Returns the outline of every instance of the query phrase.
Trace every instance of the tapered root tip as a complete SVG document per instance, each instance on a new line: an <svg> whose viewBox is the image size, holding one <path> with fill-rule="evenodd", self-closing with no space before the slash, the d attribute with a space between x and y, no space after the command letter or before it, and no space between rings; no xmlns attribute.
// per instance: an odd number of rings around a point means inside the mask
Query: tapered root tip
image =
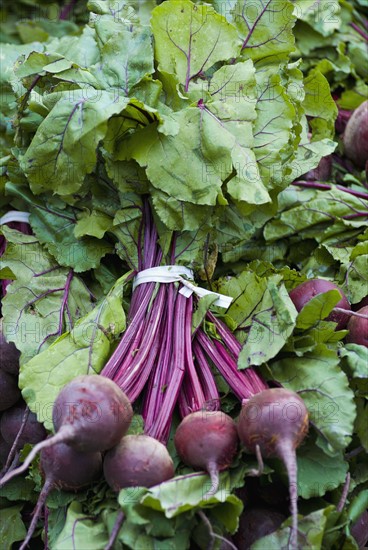
<svg viewBox="0 0 368 550"><path fill-rule="evenodd" d="M211 488L204 495L203 499L205 500L209 498L214 495L218 491L219 485L219 473L217 464L213 462L212 462L208 464L207 471L210 477L211 483Z"/></svg>

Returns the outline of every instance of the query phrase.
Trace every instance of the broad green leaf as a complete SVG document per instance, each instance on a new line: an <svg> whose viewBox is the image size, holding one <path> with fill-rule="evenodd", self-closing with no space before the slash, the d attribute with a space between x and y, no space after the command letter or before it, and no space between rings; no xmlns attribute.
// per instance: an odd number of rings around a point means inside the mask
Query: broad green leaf
<svg viewBox="0 0 368 550"><path fill-rule="evenodd" d="M342 229L347 231L349 227L366 227L366 222L348 218L363 206L360 199L331 185L331 190L313 190L312 195L308 192L303 194L304 189L299 193L295 190L291 190L289 197L294 200L286 205L277 216L266 224L264 234L266 241L271 242L286 237L298 235L298 239L313 238L320 242L324 241L327 229L337 227L337 232L341 231L339 224L342 224ZM294 201L299 195L300 203ZM317 147L313 142L310 146Z"/></svg>
<svg viewBox="0 0 368 550"><path fill-rule="evenodd" d="M294 50L294 39L292 31L295 21L295 17L293 14L293 4L287 0L256 0L248 4L238 0L235 5L230 11L232 20L238 30L242 40L242 56L245 58L251 58L255 61L275 55L279 58L286 56Z"/></svg>
<svg viewBox="0 0 368 550"><path fill-rule="evenodd" d="M108 534L102 521L98 518L91 517L87 513L83 512L82 505L78 502L74 501L69 505L66 520L64 527L57 538L54 547L60 550L69 550L72 548L83 548L83 550L100 550L108 543Z"/></svg>
<svg viewBox="0 0 368 550"><path fill-rule="evenodd" d="M5 550L11 550L14 542L25 540L26 530L21 516L21 512L23 505L17 505L7 508L1 509L0 541L1 547Z"/></svg>
<svg viewBox="0 0 368 550"><path fill-rule="evenodd" d="M209 5L196 5L187 0L179 0L174 2L164 2L153 10L151 22L155 46L155 56L160 70L175 74L184 87L184 91L188 91L191 81L199 77L219 61L238 57L240 43L236 29L230 24Z"/></svg>
<svg viewBox="0 0 368 550"><path fill-rule="evenodd" d="M346 294L347 297L353 304L358 302L367 296L368 280L368 254L361 254L352 259L341 267L340 271L340 275L343 279L342 289Z"/></svg>
<svg viewBox="0 0 368 550"><path fill-rule="evenodd" d="M86 314L92 307L90 294L84 283L71 269L60 267L41 245L34 236L25 235L17 231L3 227L8 243L6 252L1 259L1 265L9 267L16 278L8 287L6 296L2 299L3 326L9 340L14 342L16 346L22 353L22 363L46 348L64 332L71 329L78 318Z"/></svg>
<svg viewBox="0 0 368 550"><path fill-rule="evenodd" d="M282 348L295 327L297 312L283 284L279 285L279 277L275 276L267 281L267 288L262 298L260 306L260 310L252 314L251 321L250 330L244 346L239 355L238 364L238 369L243 369L252 365L260 365L275 357Z"/></svg>
<svg viewBox="0 0 368 550"><path fill-rule="evenodd" d="M354 431L356 432L360 440L361 445L363 446L366 452L368 452L368 432L367 428L368 422L368 399L362 397L356 400L357 412Z"/></svg>
<svg viewBox="0 0 368 550"><path fill-rule="evenodd" d="M318 137L319 139L328 138L333 139L335 133L334 124L338 112L336 104L331 95L330 88L327 80L319 71L315 70L310 73L304 82L305 97L303 104L306 115L312 118L310 123L313 133L314 142ZM318 126L315 126L314 119L318 119ZM317 130L315 134L314 130Z"/></svg>
<svg viewBox="0 0 368 550"><path fill-rule="evenodd" d="M298 478L298 495L302 498L306 499L313 498L325 495L326 493L335 489L344 483L348 469L348 465L342 453L337 454L332 457L328 456L317 446L306 445L298 450L297 456Z"/></svg>
<svg viewBox="0 0 368 550"><path fill-rule="evenodd" d="M77 376L84 374L97 374L102 370L110 352L111 341L125 329L125 315L122 306L122 296L125 282L129 274L119 279L106 297L89 313L77 322L71 331L65 333L55 341L53 345L26 363L22 365L19 378L19 385L25 400L32 411L36 413L39 421L43 422L48 429L52 429L52 405L62 387Z"/></svg>
<svg viewBox="0 0 368 550"><path fill-rule="evenodd" d="M271 365L272 374L276 380L288 389L298 392L305 402L309 412L311 422L318 434L317 443L326 453L332 456L337 452L346 448L352 438L354 420L356 415L356 409L353 398L354 394L350 388L347 377L340 367L339 358L336 352L328 349L324 344L319 344L310 352L305 353L302 357L291 357L278 360Z"/></svg>
<svg viewBox="0 0 368 550"><path fill-rule="evenodd" d="M112 246L102 239L104 233L111 225L111 218L102 215L92 214L89 223L86 217L77 222L75 214L72 210L59 210L46 203L46 208L31 206L31 225L40 242L45 245L49 253L53 255L60 265L72 267L77 272L82 272L99 266L101 258L112 251ZM98 221L100 225L97 227Z"/></svg>
<svg viewBox="0 0 368 550"><path fill-rule="evenodd" d="M341 20L339 16L340 12L340 8L338 0L321 0L317 3L313 0L294 0L294 13L297 18L311 25L312 28L324 36L329 36L341 26Z"/></svg>
<svg viewBox="0 0 368 550"><path fill-rule="evenodd" d="M111 229L113 221L111 217L101 212L94 210L89 212L85 212L79 217L74 229L74 236L79 239L86 236L86 235L95 237L100 240L95 242L95 247L98 242L101 246L101 240L107 231ZM108 251L108 246L106 243L106 248Z"/></svg>
<svg viewBox="0 0 368 550"><path fill-rule="evenodd" d="M242 503L239 498L232 494L231 473L225 472L220 475L220 481L219 490L212 496L207 499L203 497L210 488L211 484L208 476L199 473L175 477L173 479L151 488L148 492L141 500L141 504L153 509L164 512L167 518L172 518L183 513L199 507L204 508L224 504L230 505L232 509L232 514L226 517L228 521L226 526L229 531L234 532L238 524L237 520L243 508Z"/></svg>
<svg viewBox="0 0 368 550"><path fill-rule="evenodd" d="M120 24L120 29L111 28L111 32L110 36L104 36L104 41L100 46L101 60L93 70L97 75L103 89L110 90L116 90L117 94L130 97L132 88L137 84L145 77L153 73L153 53L151 37L149 29L139 29L139 31L130 31ZM97 37L99 37L99 32L100 22L97 20L95 26Z"/></svg>
<svg viewBox="0 0 368 550"><path fill-rule="evenodd" d="M328 316L336 305L341 299L341 293L337 290L331 290L317 295L311 298L304 306L298 314L296 323L296 327L300 329L308 329L316 325L320 321Z"/></svg>
<svg viewBox="0 0 368 550"><path fill-rule="evenodd" d="M257 117L254 123L254 150L262 178L267 188L284 186L290 180L290 172L289 163L293 148L290 143L291 135L295 123L296 109L285 85L283 85L279 65L271 65L270 67L262 68L256 72L257 88ZM302 82L292 84L298 90L299 94L303 94Z"/></svg>
<svg viewBox="0 0 368 550"><path fill-rule="evenodd" d="M21 161L21 166L29 179L32 191L37 194L43 191L49 190L60 195L65 195L76 192L80 189L85 176L93 171L96 163L97 154L96 150L99 143L106 134L108 120L112 115L117 114L127 105L129 99L120 97L116 98L114 94L105 91L86 89L60 93L56 103L48 115L40 125L30 145Z"/></svg>

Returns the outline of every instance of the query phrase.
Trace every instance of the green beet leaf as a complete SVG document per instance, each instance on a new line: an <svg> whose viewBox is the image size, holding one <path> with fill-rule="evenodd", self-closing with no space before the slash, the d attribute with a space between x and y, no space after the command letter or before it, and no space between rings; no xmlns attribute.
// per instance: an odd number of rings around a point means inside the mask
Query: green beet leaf
<svg viewBox="0 0 368 550"><path fill-rule="evenodd" d="M26 361L47 347L64 332L71 329L78 318L88 313L92 307L90 292L72 269L59 266L46 250L42 247L34 236L28 236L4 226L3 230L8 242L6 253L1 258L2 265L9 267L16 278L8 287L6 296L2 300L3 325L9 340L14 342L16 346L22 353L21 361Z"/></svg>
<svg viewBox="0 0 368 550"><path fill-rule="evenodd" d="M55 548L62 550L70 550L70 548L82 548L86 550L99 550L107 544L108 540L108 534L102 521L97 518L91 517L83 511L82 506L79 502L75 501L69 505L65 524L58 536L55 542Z"/></svg>
<svg viewBox="0 0 368 550"><path fill-rule="evenodd" d="M276 380L288 389L298 392L305 402L310 415L310 420L318 435L316 444L328 454L332 456L339 451L345 449L351 440L356 412L353 392L350 388L348 378L341 369L336 351L331 350L324 344L317 344L313 351L305 353L302 357L290 357L278 360L271 364L271 372Z"/></svg>
<svg viewBox="0 0 368 550"><path fill-rule="evenodd" d="M332 457L327 455L317 446L306 445L299 448L297 455L298 479L298 494L301 498L308 499L322 496L338 487L344 483L348 469L348 465L344 458L342 451Z"/></svg>
<svg viewBox="0 0 368 550"><path fill-rule="evenodd" d="M26 534L26 530L21 517L21 510L24 505L16 505L11 507L1 509L0 543L2 548L5 550L11 550L13 543L23 540Z"/></svg>
<svg viewBox="0 0 368 550"><path fill-rule="evenodd" d="M125 329L125 314L121 304L123 290L128 274L119 279L106 297L89 313L77 322L70 332L66 332L47 349L23 365L19 377L19 385L22 390L23 396L31 410L37 414L39 421L43 422L48 429L52 429L52 405L62 387L78 375L87 374L98 374L102 369L108 357L112 340Z"/></svg>
<svg viewBox="0 0 368 550"><path fill-rule="evenodd" d="M126 98L116 98L113 93L100 90L86 89L60 93L58 100L48 115L40 125L30 145L21 161L21 167L27 175L33 192L37 194L43 191L49 190L60 195L65 195L78 191L82 184L85 176L94 170L97 156L96 150L99 143L106 133L108 120L111 116L120 112L129 102Z"/></svg>
<svg viewBox="0 0 368 550"><path fill-rule="evenodd" d="M218 62L237 57L240 49L240 42L235 28L230 24L209 5L196 5L186 0L181 0L174 2L163 3L153 10L151 23L155 44L155 56L160 70L175 74L186 93L189 89L191 81L199 77Z"/></svg>

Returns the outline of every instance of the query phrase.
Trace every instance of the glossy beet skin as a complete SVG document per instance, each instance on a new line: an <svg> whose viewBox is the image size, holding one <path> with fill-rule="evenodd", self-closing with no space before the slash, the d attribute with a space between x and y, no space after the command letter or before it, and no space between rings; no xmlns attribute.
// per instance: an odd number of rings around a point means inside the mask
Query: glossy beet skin
<svg viewBox="0 0 368 550"><path fill-rule="evenodd" d="M5 371L15 376L17 376L19 372L19 361L20 353L12 342L7 342L4 337L2 320L1 318L0 325L0 366L1 370Z"/></svg>
<svg viewBox="0 0 368 550"><path fill-rule="evenodd" d="M129 427L133 414L132 406L124 393L114 382L105 377L98 375L84 375L75 378L61 390L56 399L53 408L53 420L55 431L64 430L66 435L65 440L73 445L75 449L85 452L102 451L109 449L116 445L125 434Z"/></svg>
<svg viewBox="0 0 368 550"><path fill-rule="evenodd" d="M4 411L12 406L20 399L21 393L18 387L16 378L7 372L0 369L0 411Z"/></svg>
<svg viewBox="0 0 368 550"><path fill-rule="evenodd" d="M118 445L108 451L104 458L103 467L105 479L109 485L114 491L118 491L123 488L136 486L149 487L159 484L173 477L174 475L174 467L173 462L165 446L157 440L147 435L128 435L123 437Z"/></svg>
<svg viewBox="0 0 368 550"><path fill-rule="evenodd" d="M368 305L358 310L357 313L365 316L366 314L367 318L363 318L355 316L351 317L347 327L349 331L348 335L346 337L346 342L351 343L358 344L363 346L368 347Z"/></svg>
<svg viewBox="0 0 368 550"><path fill-rule="evenodd" d="M331 282L323 279L309 279L292 290L289 295L295 306L298 312L315 296L330 290L338 290L340 293L342 298L335 306L341 308L348 310L352 310L349 302L344 294L338 286ZM333 310L325 320L336 322L337 324L336 330L341 330L345 328L350 318L349 314L347 314Z"/></svg>
<svg viewBox="0 0 368 550"><path fill-rule="evenodd" d="M368 100L365 101L355 110L347 123L343 137L344 148L346 156L353 161L356 166L363 169L368 159Z"/></svg>
<svg viewBox="0 0 368 550"><path fill-rule="evenodd" d="M4 412L1 418L0 425L0 432L3 437L8 443L12 444L21 428L26 409L25 403L21 403L12 407ZM41 423L37 421L37 417L33 412L29 411L23 428L17 444L17 450L19 450L27 443L35 444L46 438L47 432Z"/></svg>
<svg viewBox="0 0 368 550"><path fill-rule="evenodd" d="M175 446L179 456L184 463L196 469L203 469L209 473L212 481L212 488L209 494L213 494L218 489L218 472L229 467L236 453L238 445L238 439L236 425L231 417L220 411L198 411L192 413L185 417L177 428L174 440Z"/></svg>

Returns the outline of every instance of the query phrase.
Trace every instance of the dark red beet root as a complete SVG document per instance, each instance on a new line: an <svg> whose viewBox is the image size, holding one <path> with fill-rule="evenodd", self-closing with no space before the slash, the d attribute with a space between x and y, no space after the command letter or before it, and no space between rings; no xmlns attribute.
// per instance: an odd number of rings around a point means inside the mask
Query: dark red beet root
<svg viewBox="0 0 368 550"><path fill-rule="evenodd" d="M336 307L351 311L351 307L349 302L346 297L338 286L331 282L323 279L309 279L292 290L289 295L295 306L298 312L315 296L330 290L338 290L342 296L341 300L337 303ZM337 323L336 330L341 330L345 328L350 318L349 314L333 310L327 317L327 321L332 321Z"/></svg>
<svg viewBox="0 0 368 550"><path fill-rule="evenodd" d="M43 449L40 454L40 463L41 469L46 480L52 480L53 486L65 490L77 490L87 485L93 481L99 478L102 470L102 456L100 452L87 453L83 453L64 443L57 443L54 445Z"/></svg>
<svg viewBox="0 0 368 550"><path fill-rule="evenodd" d="M234 543L239 549L248 550L255 541L277 530L286 518L284 515L272 509L259 507L251 508L246 507L240 517L238 530L232 538Z"/></svg>
<svg viewBox="0 0 368 550"><path fill-rule="evenodd" d="M26 405L23 403L14 406L3 413L0 423L0 430L3 437L8 443L12 444L16 438L21 427L24 416L26 412ZM27 443L35 444L46 438L47 433L42 424L38 422L35 414L29 411L22 431L17 443L17 450L19 450Z"/></svg>
<svg viewBox="0 0 368 550"><path fill-rule="evenodd" d="M368 100L365 101L355 110L347 123L343 137L344 148L346 156L359 168L364 168L366 163L368 160Z"/></svg>
<svg viewBox="0 0 368 550"><path fill-rule="evenodd" d="M132 406L124 393L114 382L103 376L86 375L77 377L62 389L55 401L53 409L53 421L55 431L64 430L70 434L67 441L73 444L74 448L83 452L103 451L111 448L116 445L128 430L133 414Z"/></svg>
<svg viewBox="0 0 368 550"><path fill-rule="evenodd" d="M297 470L295 450L306 436L308 429L308 412L302 399L295 393L282 388L272 388L259 393L243 403L242 410L239 417L238 426L239 437L248 452L256 453L258 447L262 457L273 457L281 459L287 470L289 481L289 490L293 523L290 538L290 545L293 549L297 548Z"/></svg>
<svg viewBox="0 0 368 550"><path fill-rule="evenodd" d="M21 466L4 475L0 482L0 487L12 478L26 470L39 451L58 443L67 443L80 452L92 452L108 450L118 443L129 427L133 414L131 405L127 397L117 384L105 377L97 375L83 375L77 377L66 385L60 392L54 403L53 410L53 421L56 432L54 436L35 445Z"/></svg>
<svg viewBox="0 0 368 550"><path fill-rule="evenodd" d="M128 435L122 438L118 445L108 451L105 456L103 465L104 475L107 482L114 491L118 491L125 487L132 487L137 486L150 487L166 481L174 476L174 467L173 462L165 446L157 440L147 435Z"/></svg>
<svg viewBox="0 0 368 550"><path fill-rule="evenodd" d="M368 306L365 306L358 310L357 313L365 316L366 314L367 318L365 318L354 316L351 317L347 326L347 329L350 331L346 337L346 342L358 344L363 346L368 347Z"/></svg>
<svg viewBox="0 0 368 550"><path fill-rule="evenodd" d="M16 378L7 372L0 369L0 411L4 411L12 406L20 399L21 393L18 387Z"/></svg>
<svg viewBox="0 0 368 550"><path fill-rule="evenodd" d="M2 319L0 325L0 366L2 370L7 372L15 376L17 376L19 372L19 361L20 353L12 342L7 342L4 337L3 330Z"/></svg>
<svg viewBox="0 0 368 550"><path fill-rule="evenodd" d="M42 450L40 454L40 464L45 480L44 485L40 493L26 537L19 549L20 550L25 550L36 528L41 511L45 504L47 497L51 490L55 488L70 491L76 491L88 485L99 478L102 468L102 458L101 453L97 452L91 453L81 453L64 443L57 443Z"/></svg>
<svg viewBox="0 0 368 550"><path fill-rule="evenodd" d="M210 476L212 485L210 491L206 494L209 496L217 491L219 480L218 472L229 467L236 453L238 445L238 439L236 426L232 418L221 411L196 411L185 417L177 428L174 440L175 446L179 456L184 463L196 469L202 469L208 472Z"/></svg>

